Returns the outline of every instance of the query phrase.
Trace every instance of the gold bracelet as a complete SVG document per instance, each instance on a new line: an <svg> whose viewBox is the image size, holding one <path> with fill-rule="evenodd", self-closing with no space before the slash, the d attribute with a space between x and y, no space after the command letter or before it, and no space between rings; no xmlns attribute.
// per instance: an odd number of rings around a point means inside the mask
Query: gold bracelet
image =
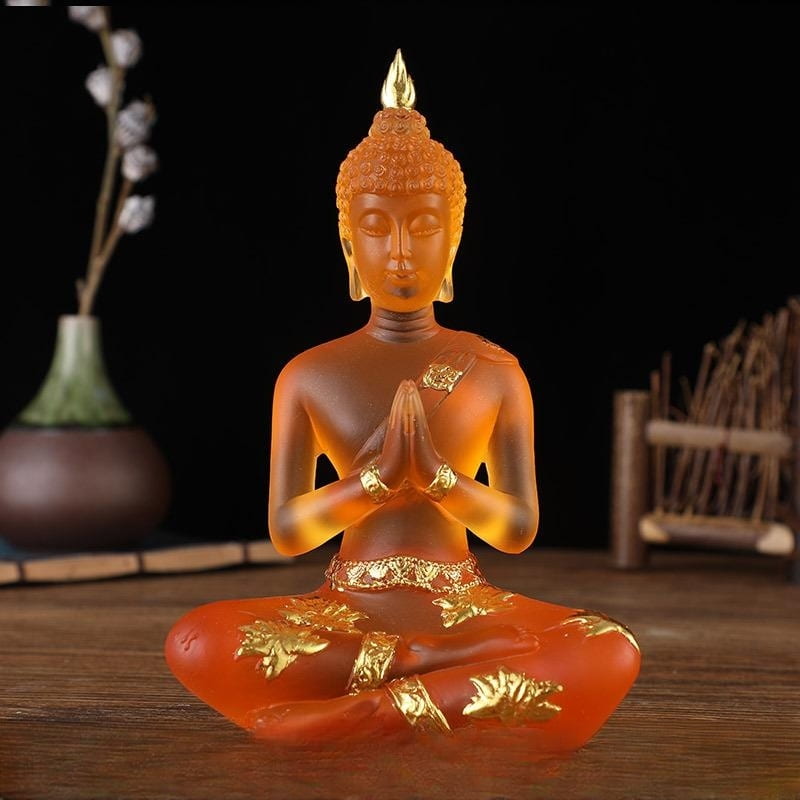
<svg viewBox="0 0 800 800"><path fill-rule="evenodd" d="M385 684L385 689L395 707L406 720L411 727L421 731L445 733L451 731L450 725L441 710L431 698L419 676L415 675L409 677L399 678Z"/></svg>
<svg viewBox="0 0 800 800"><path fill-rule="evenodd" d="M355 694L361 691L377 688L383 684L394 660L396 647L400 637L396 635L378 631L373 631L365 634L362 640L361 646L355 660L347 688L348 694Z"/></svg>
<svg viewBox="0 0 800 800"><path fill-rule="evenodd" d="M447 463L442 463L428 487L423 491L432 499L437 502L442 500L449 492L457 482L457 475Z"/></svg>
<svg viewBox="0 0 800 800"><path fill-rule="evenodd" d="M377 464L373 463L360 470L360 481L364 490L374 503L379 504L386 502L393 493L382 481Z"/></svg>

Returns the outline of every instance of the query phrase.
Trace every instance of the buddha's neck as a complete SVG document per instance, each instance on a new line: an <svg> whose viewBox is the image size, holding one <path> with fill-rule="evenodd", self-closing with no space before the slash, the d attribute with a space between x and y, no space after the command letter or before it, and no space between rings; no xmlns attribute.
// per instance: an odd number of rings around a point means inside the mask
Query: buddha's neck
<svg viewBox="0 0 800 800"><path fill-rule="evenodd" d="M439 332L440 328L435 318L432 304L415 312L395 312L373 306L369 320L365 328L366 332L377 339L389 342L405 342L418 341L430 338Z"/></svg>

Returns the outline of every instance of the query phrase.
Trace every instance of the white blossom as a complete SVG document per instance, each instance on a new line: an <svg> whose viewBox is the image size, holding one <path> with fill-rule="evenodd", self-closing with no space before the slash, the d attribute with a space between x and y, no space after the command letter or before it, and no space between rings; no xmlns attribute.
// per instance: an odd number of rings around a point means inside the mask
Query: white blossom
<svg viewBox="0 0 800 800"><path fill-rule="evenodd" d="M95 31L99 31L107 26L107 17L103 6L68 6L68 14L70 19L75 22L82 24L91 30Z"/></svg>
<svg viewBox="0 0 800 800"><path fill-rule="evenodd" d="M158 169L158 157L154 150L146 145L138 145L131 148L124 153L122 161L122 172L125 178L135 182L143 180Z"/></svg>
<svg viewBox="0 0 800 800"><path fill-rule="evenodd" d="M113 80L111 71L109 68L101 66L90 73L85 82L86 87L97 104L102 107L106 107L109 103L111 99L113 90Z"/></svg>
<svg viewBox="0 0 800 800"><path fill-rule="evenodd" d="M111 44L115 60L120 67L124 68L128 68L135 65L140 59L142 51L142 46L141 39L135 31L130 29L115 30L111 35Z"/></svg>
<svg viewBox="0 0 800 800"><path fill-rule="evenodd" d="M115 133L117 143L126 150L143 143L149 138L151 127L155 120L155 110L151 103L140 101L133 101L119 112Z"/></svg>
<svg viewBox="0 0 800 800"><path fill-rule="evenodd" d="M120 212L117 223L122 230L128 233L135 233L147 227L152 223L154 216L155 199L153 195L149 196L131 195L125 202Z"/></svg>

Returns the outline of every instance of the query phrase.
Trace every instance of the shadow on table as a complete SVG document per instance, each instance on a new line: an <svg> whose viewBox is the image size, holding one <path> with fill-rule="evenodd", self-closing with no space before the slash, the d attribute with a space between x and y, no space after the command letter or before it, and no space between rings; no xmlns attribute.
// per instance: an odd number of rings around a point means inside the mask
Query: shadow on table
<svg viewBox="0 0 800 800"><path fill-rule="evenodd" d="M574 755L536 755L530 733L522 729L476 730L465 727L446 737L421 735L412 741L384 737L365 742L283 747L249 738L222 752L202 752L202 739L188 737L184 744L196 787L203 786L203 796L233 797L237 789L247 796L261 788L265 797L300 798L311 800L430 800L462 798L466 800L501 800L540 796L536 787L543 789L542 797L551 797L552 788L547 788L554 778L560 777ZM173 742L172 752L182 748Z"/></svg>

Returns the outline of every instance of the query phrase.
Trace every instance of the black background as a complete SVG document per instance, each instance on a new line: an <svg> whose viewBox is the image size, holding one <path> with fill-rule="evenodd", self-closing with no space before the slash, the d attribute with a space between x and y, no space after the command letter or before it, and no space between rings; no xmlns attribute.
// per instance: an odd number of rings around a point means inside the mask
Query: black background
<svg viewBox="0 0 800 800"><path fill-rule="evenodd" d="M175 475L175 495L166 528L202 539L264 536L272 385L280 367L297 352L363 325L369 307L349 301L333 191L339 163L367 131L379 103L379 88L396 49L401 47L430 130L460 161L469 187L464 234L455 269L455 302L436 306L441 323L478 332L516 353L530 379L536 408L542 546L607 546L612 397L616 389L645 388L664 351L672 352L674 374L694 377L703 343L723 337L741 319L758 320L797 292L799 7L792 4L681 3L591 4L324 4L297 3L263 8L236 5L111 7L114 26L136 28L144 42L144 58L129 74L127 100L150 94L160 114L151 139L163 166L139 191L156 195L157 213L153 227L120 241L94 307L102 323L108 369L123 401L163 448ZM104 117L84 88L84 78L102 60L97 36L68 19L65 8L2 9L2 268L0 328L0 425L8 424L37 390L51 359L57 316L75 312L74 282L84 271L105 147Z"/></svg>

